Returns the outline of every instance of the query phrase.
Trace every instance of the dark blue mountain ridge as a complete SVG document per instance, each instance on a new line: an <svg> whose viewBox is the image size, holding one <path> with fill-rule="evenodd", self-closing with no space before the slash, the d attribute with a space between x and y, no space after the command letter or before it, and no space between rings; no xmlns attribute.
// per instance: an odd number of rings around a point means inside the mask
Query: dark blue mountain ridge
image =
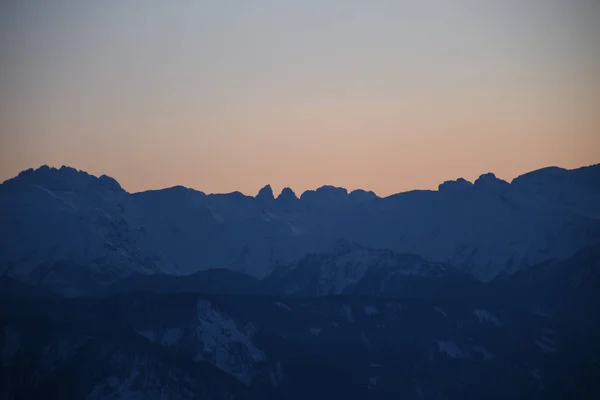
<svg viewBox="0 0 600 400"><path fill-rule="evenodd" d="M109 178L96 177L69 168L30 170L0 186L0 398L149 399L306 399L483 399L584 399L600 397L600 320L596 312L600 303L599 165L571 171L553 168L533 172L507 183L488 173L472 184L463 180L442 184L439 191L414 191L382 198L359 192L353 201L347 190L328 186L297 198L290 190L274 199L267 187L257 198L237 193L212 195L181 187L130 194Z"/></svg>
<svg viewBox="0 0 600 400"><path fill-rule="evenodd" d="M264 279L278 267L295 264L308 254L331 252L340 239L373 249L386 249L399 254L415 254L433 264L452 266L480 280L489 281L500 275L511 275L530 266L553 260L564 260L582 247L600 242L600 216L599 165L572 170L551 167L525 174L509 183L499 180L492 174L484 174L473 184L461 179L442 184L439 191L413 191L380 198L373 193L326 186L304 193L298 199L289 188L273 200L267 187L261 196L253 197L237 192L226 194L208 194L181 186L130 194L111 178L94 176L68 167L27 170L0 185L0 267L15 266L10 275L26 282L49 285L76 295L82 289L69 283L72 276L108 284L133 274L153 274L188 275L215 268L226 268Z"/></svg>

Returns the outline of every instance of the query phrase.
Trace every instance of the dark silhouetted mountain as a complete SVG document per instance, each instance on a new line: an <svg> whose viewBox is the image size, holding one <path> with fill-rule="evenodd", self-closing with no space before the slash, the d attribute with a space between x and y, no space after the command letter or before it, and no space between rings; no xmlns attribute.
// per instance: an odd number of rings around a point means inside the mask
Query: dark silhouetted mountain
<svg viewBox="0 0 600 400"><path fill-rule="evenodd" d="M328 208L331 207L347 206L348 197L348 193L346 189L332 186L324 186L314 190L307 190L301 195L300 199L309 206L324 207Z"/></svg>
<svg viewBox="0 0 600 400"><path fill-rule="evenodd" d="M275 199L273 193L272 189L270 185L267 185L261 189L258 193L256 197L256 200L264 204L268 204L272 202Z"/></svg>
<svg viewBox="0 0 600 400"><path fill-rule="evenodd" d="M440 192L458 192L462 190L469 190L473 188L473 184L463 178L460 178L456 180L447 181L439 185L438 190Z"/></svg>
<svg viewBox="0 0 600 400"><path fill-rule="evenodd" d="M297 209L299 204L299 200L294 192L291 188L287 187L282 190L282 191L276 199L277 203L278 209L282 210L286 212L291 212Z"/></svg>
<svg viewBox="0 0 600 400"><path fill-rule="evenodd" d="M63 166L59 169L53 168L45 165L35 170L29 169L21 172L18 176L3 183L2 185L14 188L19 186L28 185L35 185L40 186L49 191L64 192L84 192L91 191L98 188L104 188L115 191L120 192L124 191L116 180L105 175L98 178L83 171L80 171L70 167Z"/></svg>
<svg viewBox="0 0 600 400"><path fill-rule="evenodd" d="M295 193L291 188L287 187L286 188L285 187L277 198L278 200L283 201L298 200L298 199Z"/></svg>
<svg viewBox="0 0 600 400"><path fill-rule="evenodd" d="M474 183L473 187L477 190L491 192L495 194L501 195L507 192L509 188L509 183L503 180L499 179L493 173L489 173L480 176Z"/></svg>
<svg viewBox="0 0 600 400"><path fill-rule="evenodd" d="M297 263L309 254L331 253L341 239L369 248L389 250L396 254L415 254L433 265L451 266L482 281L490 281L499 275L509 275L544 262L565 260L581 248L600 242L600 193L598 181L600 165L574 170L548 168L526 174L508 183L490 174L482 175L473 185L462 179L441 184L438 191L415 191L379 198L372 193L329 186L306 192L298 199L288 187L273 201L268 186L256 198L237 192L226 194L208 194L181 187L130 194L123 190L114 179L103 176L99 178L68 167L57 169L46 167L26 171L0 185L0 268L15 264L11 277L74 296L82 294L91 287L110 284L135 274L189 275L214 268L226 268L263 279L279 267ZM389 270L372 268L369 273L371 282L392 278Z"/></svg>
<svg viewBox="0 0 600 400"><path fill-rule="evenodd" d="M348 197L351 203L355 204L369 201L377 199L378 197L374 192L370 191L366 191L361 189L357 189L349 193Z"/></svg>

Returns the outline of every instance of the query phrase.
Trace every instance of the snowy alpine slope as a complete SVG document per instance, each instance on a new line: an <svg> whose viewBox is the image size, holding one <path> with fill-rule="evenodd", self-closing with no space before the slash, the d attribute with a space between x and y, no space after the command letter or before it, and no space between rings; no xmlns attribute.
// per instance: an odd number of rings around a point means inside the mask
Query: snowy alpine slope
<svg viewBox="0 0 600 400"><path fill-rule="evenodd" d="M600 165L572 170L548 168L528 173L508 183L496 178L493 174L484 174L473 184L462 179L443 183L437 191L413 191L378 199L372 192L360 191L349 193L344 189L328 186L304 193L298 198L289 187L276 198L268 186L256 198L238 193L212 195L181 187L131 194L122 189L114 179L104 176L96 177L69 167L28 170L0 185L0 267L23 280L46 285L62 292L76 295L81 292L85 282L109 284L134 273L151 274L156 272L179 275L215 268L228 268L262 279L280 267L297 264L307 254L332 252L342 239L368 247L418 255L429 263L450 265L485 281L549 260L566 258L584 246L600 242ZM359 271L329 271L333 293L363 273Z"/></svg>

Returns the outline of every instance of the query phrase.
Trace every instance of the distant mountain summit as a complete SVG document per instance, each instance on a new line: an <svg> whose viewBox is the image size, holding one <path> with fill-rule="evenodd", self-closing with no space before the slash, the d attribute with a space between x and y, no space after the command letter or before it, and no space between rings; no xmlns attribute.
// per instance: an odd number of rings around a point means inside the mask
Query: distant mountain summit
<svg viewBox="0 0 600 400"><path fill-rule="evenodd" d="M0 185L0 344L2 348L0 387L5 398L238 399L386 399L409 398L434 399L562 399L599 397L600 317L600 165L570 171L552 167L526 174L508 183L488 172L472 183L462 179L442 183L437 191L414 191L381 198L371 192L327 186L305 192L299 197L287 187L276 199L269 184L252 197L241 193L209 194L180 186L129 194L112 177L91 175L68 167L28 170Z"/></svg>
<svg viewBox="0 0 600 400"><path fill-rule="evenodd" d="M525 174L508 183L490 173L482 175L473 183L461 179L442 183L437 191L415 191L379 198L373 192L326 186L304 192L299 199L291 188L285 188L277 198L268 184L254 197L237 192L226 194L208 194L181 186L132 194L124 190L115 179L105 176L97 177L69 167L53 168L46 166L25 171L0 185L0 267L11 270L11 276L75 295L86 285L109 284L133 274L166 273L176 275L189 274L213 268L227 268L263 279L284 266L296 265L310 254L330 254L342 240L367 248L417 255L427 263L447 265L480 280L489 281L500 275L509 275L545 261L565 259L583 247L600 243L600 164L573 170L551 167ZM333 277L346 267L320 269Z"/></svg>
<svg viewBox="0 0 600 400"><path fill-rule="evenodd" d="M272 201L276 199L274 198L273 191L270 185L267 185L261 189L258 193L256 197L257 200L264 203L272 202Z"/></svg>
<svg viewBox="0 0 600 400"><path fill-rule="evenodd" d="M80 192L102 188L118 192L124 191L118 182L114 179L105 175L98 177L91 175L86 172L65 166L58 169L44 165L36 169L30 169L23 171L17 176L4 182L3 185L9 186L18 185L37 185L53 191L65 191Z"/></svg>
<svg viewBox="0 0 600 400"><path fill-rule="evenodd" d="M320 208L337 207L343 207L373 200L378 198L373 191L357 190L350 193L344 188L327 185L314 190L307 190L301 195L300 199L308 205Z"/></svg>
<svg viewBox="0 0 600 400"><path fill-rule="evenodd" d="M298 200L298 199L295 193L291 188L287 187L286 188L285 187L277 198L278 200L283 201Z"/></svg>

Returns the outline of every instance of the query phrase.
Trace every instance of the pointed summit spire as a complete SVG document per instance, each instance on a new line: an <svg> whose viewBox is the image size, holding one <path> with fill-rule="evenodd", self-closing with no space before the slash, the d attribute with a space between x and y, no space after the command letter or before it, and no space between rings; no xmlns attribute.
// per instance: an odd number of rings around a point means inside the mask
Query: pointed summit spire
<svg viewBox="0 0 600 400"><path fill-rule="evenodd" d="M285 187L277 198L278 200L283 201L291 201L298 200L298 198L292 189L288 187Z"/></svg>
<svg viewBox="0 0 600 400"><path fill-rule="evenodd" d="M275 200L272 189L270 185L267 185L261 189L260 190L256 196L256 199L262 202L269 202Z"/></svg>

